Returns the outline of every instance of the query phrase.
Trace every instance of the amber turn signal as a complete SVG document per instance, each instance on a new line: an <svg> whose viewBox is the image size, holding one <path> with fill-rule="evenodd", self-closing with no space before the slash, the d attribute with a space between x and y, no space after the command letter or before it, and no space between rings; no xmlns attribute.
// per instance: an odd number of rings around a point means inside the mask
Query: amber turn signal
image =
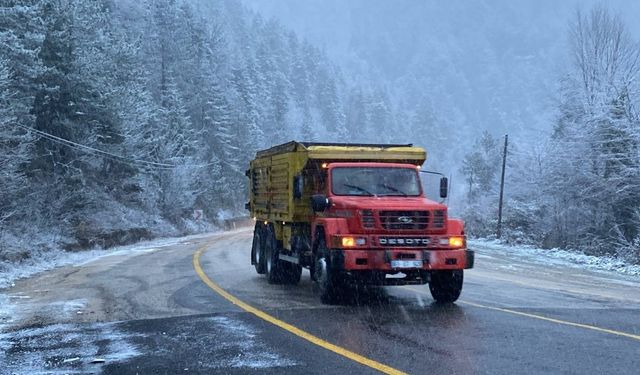
<svg viewBox="0 0 640 375"><path fill-rule="evenodd" d="M449 237L449 246L455 248L459 248L464 246L464 237Z"/></svg>
<svg viewBox="0 0 640 375"><path fill-rule="evenodd" d="M354 247L356 244L355 238L353 237L342 237L341 241L342 247Z"/></svg>

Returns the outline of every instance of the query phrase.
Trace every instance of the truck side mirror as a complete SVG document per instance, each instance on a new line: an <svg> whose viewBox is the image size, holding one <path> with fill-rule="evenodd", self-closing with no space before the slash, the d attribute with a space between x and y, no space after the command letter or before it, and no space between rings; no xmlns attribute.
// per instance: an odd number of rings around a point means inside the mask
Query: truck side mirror
<svg viewBox="0 0 640 375"><path fill-rule="evenodd" d="M442 177L440 180L440 197L444 199L445 198L447 198L448 194L448 181L447 177Z"/></svg>
<svg viewBox="0 0 640 375"><path fill-rule="evenodd" d="M295 199L299 199L302 197L303 193L304 183L303 176L301 175L295 175L293 179L293 198Z"/></svg>
<svg viewBox="0 0 640 375"><path fill-rule="evenodd" d="M330 202L329 200L325 195L321 194L316 194L311 197L311 205L314 212L322 212L326 210L330 206Z"/></svg>

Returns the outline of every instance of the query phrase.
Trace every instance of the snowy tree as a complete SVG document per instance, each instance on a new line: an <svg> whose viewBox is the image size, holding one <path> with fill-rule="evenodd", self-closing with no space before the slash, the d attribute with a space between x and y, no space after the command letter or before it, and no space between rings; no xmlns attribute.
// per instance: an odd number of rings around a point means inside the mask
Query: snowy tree
<svg viewBox="0 0 640 375"><path fill-rule="evenodd" d="M384 88L377 88L372 92L367 105L367 110L369 114L368 118L375 133L373 134L385 134L385 137L389 137L388 133L395 128L395 124L393 122L394 118L388 94Z"/></svg>
<svg viewBox="0 0 640 375"><path fill-rule="evenodd" d="M36 0L22 0L0 4L0 53L11 73L8 78L8 87L12 92L12 109L16 117L17 124L28 127L33 127L35 118L31 112L35 93L39 85L37 79L42 73L43 67L38 57L38 53L44 39L44 24L41 12L44 2Z"/></svg>
<svg viewBox="0 0 640 375"><path fill-rule="evenodd" d="M231 83L235 97L235 116L236 126L241 132L239 143L243 143L247 149L249 155L253 155L260 147L264 147L264 133L258 124L259 120L258 108L259 104L256 100L256 85L254 80L257 75L255 71L255 66L251 63L242 68L237 68L232 70Z"/></svg>
<svg viewBox="0 0 640 375"><path fill-rule="evenodd" d="M612 242L622 247L634 246L640 225L637 219L640 197L638 183L640 176L640 163L638 149L640 138L637 106L639 102L637 80L640 70L640 48L636 42L632 41L621 20L609 14L603 7L594 8L588 16L578 12L571 28L572 50L575 70L564 81L560 109L560 115L553 139L554 145L548 182L556 193L556 199L565 209L554 217L557 243L564 246L583 246L599 251L610 251Z"/></svg>
<svg viewBox="0 0 640 375"><path fill-rule="evenodd" d="M361 141L372 141L374 138L375 130L371 128L368 118L367 109L365 100L366 100L361 88L355 88L357 89L352 89L348 96L346 106L345 127L350 134L358 134L362 137Z"/></svg>
<svg viewBox="0 0 640 375"><path fill-rule="evenodd" d="M466 204L464 214L468 229L471 234L485 236L493 234L497 217L497 211L498 187L497 174L500 169L500 148L498 142L489 132L485 131L475 142L473 150L464 156L461 172L465 179L467 186Z"/></svg>
<svg viewBox="0 0 640 375"><path fill-rule="evenodd" d="M232 128L234 124L228 102L224 95L216 85L209 86L208 99L209 108L206 117L208 123L207 134L207 139L213 147L213 152L216 158L220 163L221 176L219 180L214 182L220 194L221 202L224 202L225 208L229 208L233 207L237 197L233 188L234 182L238 182L237 174L240 174L239 155L240 145L237 143L238 139Z"/></svg>
<svg viewBox="0 0 640 375"><path fill-rule="evenodd" d="M28 181L26 177L27 171L23 168L33 157L32 145L34 140L31 133L25 130L34 127L35 118L31 111L37 86L37 78L43 70L38 58L38 50L42 40L44 26L39 14L41 6L38 1L26 1L7 2L0 4L0 171L0 192L0 229L7 225L9 220L18 223L25 213L17 209L29 191Z"/></svg>
<svg viewBox="0 0 640 375"><path fill-rule="evenodd" d="M20 170L20 163L27 161L28 144L25 140L25 131L16 127L16 123L17 119L12 106L13 96L14 95L10 89L10 76L7 62L0 59L0 172L0 189L3 193L0 199L0 228L2 228L4 222L16 214L17 203L15 198L17 194L25 190L26 178Z"/></svg>
<svg viewBox="0 0 640 375"><path fill-rule="evenodd" d="M468 187L468 196L470 200L480 195L488 195L496 192L496 177L500 167L499 148L498 141L486 130L475 144L472 152L464 157L461 171L465 177Z"/></svg>
<svg viewBox="0 0 640 375"><path fill-rule="evenodd" d="M317 91L317 101L322 125L326 129L329 139L338 140L343 140L346 136L346 131L344 125L344 117L335 78L335 74L333 74L329 67L323 67L318 70Z"/></svg>

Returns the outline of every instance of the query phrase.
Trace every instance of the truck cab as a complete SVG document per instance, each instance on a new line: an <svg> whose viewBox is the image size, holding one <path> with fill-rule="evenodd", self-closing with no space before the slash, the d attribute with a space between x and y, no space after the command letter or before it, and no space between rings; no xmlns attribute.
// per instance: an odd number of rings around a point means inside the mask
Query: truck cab
<svg viewBox="0 0 640 375"><path fill-rule="evenodd" d="M318 284L322 301L332 301L348 284L387 285L428 284L434 299L440 302L453 302L459 297L463 282L463 269L473 268L474 252L467 249L463 221L448 217L446 205L429 199L425 196L420 177L421 166L426 156L423 150L409 145L351 145L337 144L318 146L302 143L303 148L291 147L288 152L271 153L271 162L255 163L249 173L252 181L261 180L264 186L271 179L271 190L253 183L249 208L266 220L256 221L252 261L259 273L274 274L274 268L280 268L281 280L297 282L302 267L309 268L312 279ZM259 195L275 197L280 193L276 187L281 185L272 176L282 177L283 173L273 166L286 161L287 166L296 165L285 188L291 191L290 205L293 209L288 220L274 220L273 205L286 200L271 199L270 203L255 198ZM446 178L441 185L441 197L447 193ZM305 151L303 159L296 162L300 151ZM272 211L265 215L258 207ZM271 167L260 171L263 164Z"/></svg>

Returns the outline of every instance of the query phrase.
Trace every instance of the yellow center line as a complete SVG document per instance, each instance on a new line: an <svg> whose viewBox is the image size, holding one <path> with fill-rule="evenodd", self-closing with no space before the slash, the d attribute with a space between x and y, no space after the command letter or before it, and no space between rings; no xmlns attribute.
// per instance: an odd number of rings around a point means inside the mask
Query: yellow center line
<svg viewBox="0 0 640 375"><path fill-rule="evenodd" d="M250 313L289 332L314 344L342 356L361 364L386 374L391 374L398 375L406 373L358 354L349 350L326 341L281 320L240 300L223 289L209 278L203 270L200 264L200 258L203 252L207 250L208 244L205 244L196 251L193 256L193 267L200 278L207 286L233 304Z"/></svg>
<svg viewBox="0 0 640 375"><path fill-rule="evenodd" d="M603 328L597 326L579 323L552 318L541 315L523 312L505 308L490 306L477 303L459 300L457 303L463 304L479 308L491 310L521 316L554 323L564 325L581 328L628 338L640 341L640 335L638 335L616 330ZM423 293L423 291L412 288L408 288L417 292Z"/></svg>

